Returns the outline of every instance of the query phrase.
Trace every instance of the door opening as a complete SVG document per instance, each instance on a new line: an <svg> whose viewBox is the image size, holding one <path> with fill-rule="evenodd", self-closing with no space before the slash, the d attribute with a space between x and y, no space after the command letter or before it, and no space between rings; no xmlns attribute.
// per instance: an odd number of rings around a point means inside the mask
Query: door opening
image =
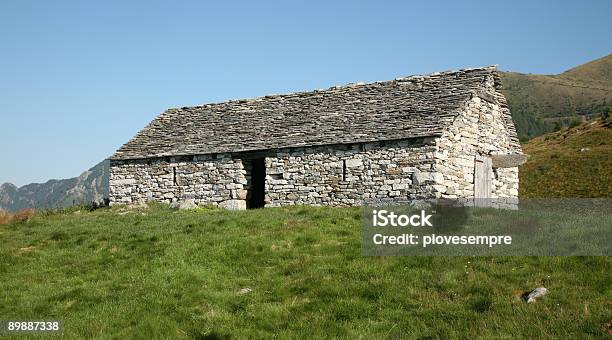
<svg viewBox="0 0 612 340"><path fill-rule="evenodd" d="M250 160L250 184L248 189L247 200L247 209L260 208L265 207L265 181L266 175L265 162L265 158L258 158Z"/></svg>

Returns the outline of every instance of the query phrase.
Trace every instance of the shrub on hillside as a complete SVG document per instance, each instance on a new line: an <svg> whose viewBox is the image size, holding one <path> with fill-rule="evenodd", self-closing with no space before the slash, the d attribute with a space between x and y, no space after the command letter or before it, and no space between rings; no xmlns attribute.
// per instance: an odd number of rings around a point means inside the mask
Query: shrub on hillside
<svg viewBox="0 0 612 340"><path fill-rule="evenodd" d="M21 210L13 215L13 221L23 222L27 222L34 214L35 210L31 208L29 208Z"/></svg>
<svg viewBox="0 0 612 340"><path fill-rule="evenodd" d="M572 128L579 126L582 123L581 120L577 119L573 119L569 124L569 127Z"/></svg>

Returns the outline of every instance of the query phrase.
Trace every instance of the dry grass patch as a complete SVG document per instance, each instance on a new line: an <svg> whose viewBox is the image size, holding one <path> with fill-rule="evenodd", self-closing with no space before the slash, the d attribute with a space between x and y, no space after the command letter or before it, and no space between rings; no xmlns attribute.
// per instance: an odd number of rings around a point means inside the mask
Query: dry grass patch
<svg viewBox="0 0 612 340"><path fill-rule="evenodd" d="M4 225L9 224L12 220L12 214L2 209L0 209L0 225Z"/></svg>
<svg viewBox="0 0 612 340"><path fill-rule="evenodd" d="M18 222L23 223L28 221L35 215L35 210L31 208L23 209L13 214L5 210L0 209L0 225L7 225L14 222Z"/></svg>

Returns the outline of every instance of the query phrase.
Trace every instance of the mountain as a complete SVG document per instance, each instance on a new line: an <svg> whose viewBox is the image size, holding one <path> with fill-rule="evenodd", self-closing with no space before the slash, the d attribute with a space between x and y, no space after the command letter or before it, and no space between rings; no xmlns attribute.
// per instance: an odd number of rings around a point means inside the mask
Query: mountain
<svg viewBox="0 0 612 340"><path fill-rule="evenodd" d="M74 178L57 180L50 180L45 183L36 183L25 185L19 188L14 185L9 183L5 183L0 186L0 208L9 211L15 211L26 208L33 207L39 209L65 207L80 203L102 202L108 195L109 161L105 160L95 166L84 172L79 176Z"/></svg>
<svg viewBox="0 0 612 340"><path fill-rule="evenodd" d="M502 91L506 97L521 140L526 140L571 124L577 120L598 115L612 107L612 54L576 67L557 75L547 75L525 74L513 72L502 72Z"/></svg>
<svg viewBox="0 0 612 340"><path fill-rule="evenodd" d="M567 128L532 139L523 145L523 152L530 156L529 160L520 168L519 174L520 178L519 197L612 197L612 118L587 121L577 126Z"/></svg>

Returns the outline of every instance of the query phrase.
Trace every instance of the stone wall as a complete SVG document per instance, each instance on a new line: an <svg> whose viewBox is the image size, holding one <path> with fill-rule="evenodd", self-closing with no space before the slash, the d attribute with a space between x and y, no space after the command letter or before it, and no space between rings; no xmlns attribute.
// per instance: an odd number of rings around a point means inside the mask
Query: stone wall
<svg viewBox="0 0 612 340"><path fill-rule="evenodd" d="M246 189L248 182L247 172L240 159L234 159L228 154L206 155L181 158L177 157L146 160L112 160L109 182L111 204L133 204L150 201L170 202L187 199L194 199L196 204L203 204L218 205L233 208L245 208Z"/></svg>
<svg viewBox="0 0 612 340"><path fill-rule="evenodd" d="M274 206L298 204L323 205L357 205L370 200L430 197L437 188L430 186L436 176L433 167L435 162L434 155L435 146L432 139L421 139L414 141L397 141L381 143L371 143L350 145L295 149L287 152L280 152L275 156L266 158L267 177L266 182L266 206Z"/></svg>
<svg viewBox="0 0 612 340"><path fill-rule="evenodd" d="M435 144L433 138L320 147L298 148L268 152L266 159L266 206L274 206L298 204L329 205L355 205L367 200L438 197L442 186L434 185L440 174L435 172ZM222 154L214 156L201 156L177 158L163 158L151 160L115 160L111 161L110 188L111 204L133 204L145 201L171 202L176 200L193 199L196 204L220 206L235 209L245 209L250 186L249 159L252 155L237 155Z"/></svg>
<svg viewBox="0 0 612 340"><path fill-rule="evenodd" d="M436 159L436 169L443 175L442 180L436 183L446 188L441 197L448 198L470 198L474 196L474 167L476 154L487 156L498 154L505 154L522 153L520 146L513 142L504 119L507 109L505 101L485 96L487 100L475 95L466 105L465 109L437 142ZM511 168L492 168L492 198L518 198L518 167Z"/></svg>

